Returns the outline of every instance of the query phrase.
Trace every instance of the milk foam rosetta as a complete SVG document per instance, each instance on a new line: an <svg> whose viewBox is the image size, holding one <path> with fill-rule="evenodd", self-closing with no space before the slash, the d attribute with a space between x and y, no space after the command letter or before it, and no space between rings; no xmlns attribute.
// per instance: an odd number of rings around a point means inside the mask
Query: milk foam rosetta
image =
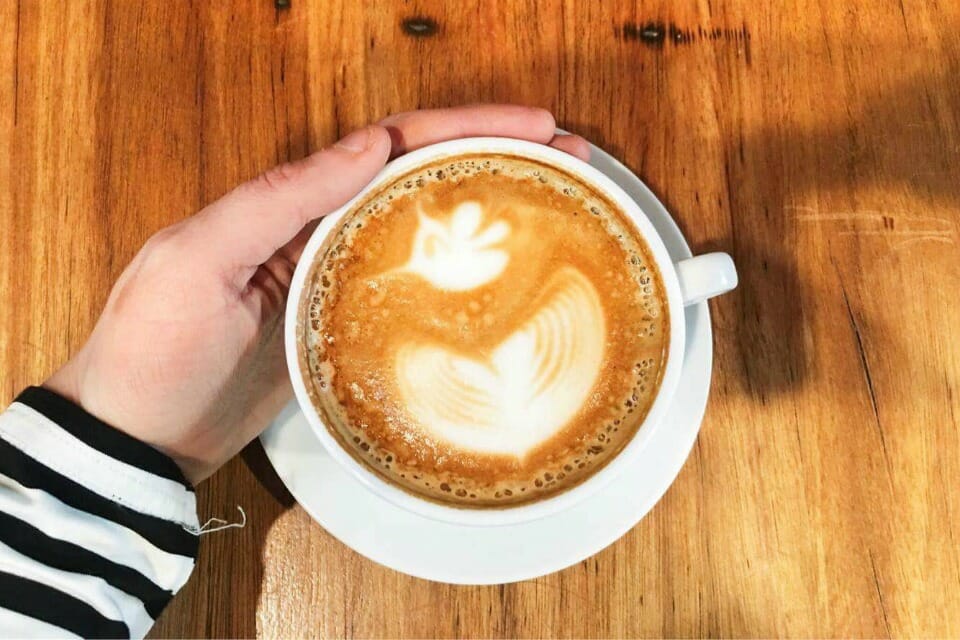
<svg viewBox="0 0 960 640"><path fill-rule="evenodd" d="M430 435L466 451L507 455L522 459L530 450L548 440L572 418L583 404L599 373L605 346L604 317L597 292L588 280L575 268L563 267L548 281L546 292L534 305L534 315L495 347L488 358L479 360L459 354L456 348L437 343L406 343L399 347L396 359L396 375L403 401L411 415Z"/></svg>
<svg viewBox="0 0 960 640"><path fill-rule="evenodd" d="M643 242L623 212L579 180L544 164L507 156L466 156L426 166L385 186L349 211L318 253L301 308L301 365L311 397L333 434L352 455L395 484L424 497L470 507L505 506L537 500L573 486L606 464L635 433L656 393L668 342L668 319L662 283Z"/></svg>

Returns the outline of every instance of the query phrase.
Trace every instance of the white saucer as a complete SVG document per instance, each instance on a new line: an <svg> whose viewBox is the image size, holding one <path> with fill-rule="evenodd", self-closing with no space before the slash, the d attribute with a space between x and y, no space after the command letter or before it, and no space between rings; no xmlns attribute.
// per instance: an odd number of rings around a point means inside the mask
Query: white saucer
<svg viewBox="0 0 960 640"><path fill-rule="evenodd" d="M442 523L410 513L374 495L327 454L293 401L261 437L266 454L291 493L310 515L331 534L365 557L398 571L424 579L457 584L499 584L534 578L563 569L595 554L625 534L654 506L679 473L697 437L709 392L712 363L712 333L708 307L705 303L686 308L686 349L680 384L665 424L658 428L643 452L640 463L586 501L554 516L518 525L474 528ZM676 223L648 188L621 163L595 146L591 163L621 186L638 203L654 225L675 262L692 255Z"/></svg>

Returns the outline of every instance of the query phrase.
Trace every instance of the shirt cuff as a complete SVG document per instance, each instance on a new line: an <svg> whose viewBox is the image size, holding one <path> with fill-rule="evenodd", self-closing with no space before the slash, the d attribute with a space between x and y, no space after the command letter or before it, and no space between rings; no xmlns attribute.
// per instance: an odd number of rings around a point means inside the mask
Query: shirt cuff
<svg viewBox="0 0 960 640"><path fill-rule="evenodd" d="M40 464L62 476L108 500L141 514L177 524L195 533L198 527L195 492L177 465L167 456L146 444L106 424L80 407L51 391L40 387L29 387L18 396L6 412L19 420L0 421L0 437Z"/></svg>
<svg viewBox="0 0 960 640"><path fill-rule="evenodd" d="M175 463L162 453L103 422L62 397L44 388L32 387L24 391L0 417L0 624L4 620L36 621L40 625L52 625L82 637L105 635L143 636L174 593L182 587L192 571L197 553L199 528L194 490Z"/></svg>

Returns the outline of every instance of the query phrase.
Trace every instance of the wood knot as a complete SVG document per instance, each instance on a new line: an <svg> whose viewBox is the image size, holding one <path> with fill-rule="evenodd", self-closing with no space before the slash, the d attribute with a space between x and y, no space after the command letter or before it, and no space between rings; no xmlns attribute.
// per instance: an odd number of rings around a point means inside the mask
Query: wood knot
<svg viewBox="0 0 960 640"><path fill-rule="evenodd" d="M401 26L403 30L408 36L415 37L429 37L434 35L438 32L439 27L436 21L426 16L414 16L406 18L402 21Z"/></svg>
<svg viewBox="0 0 960 640"><path fill-rule="evenodd" d="M662 47L666 38L667 33L667 29L663 23L649 22L642 25L629 23L624 24L621 30L622 38L630 40L637 40L649 46L658 47Z"/></svg>

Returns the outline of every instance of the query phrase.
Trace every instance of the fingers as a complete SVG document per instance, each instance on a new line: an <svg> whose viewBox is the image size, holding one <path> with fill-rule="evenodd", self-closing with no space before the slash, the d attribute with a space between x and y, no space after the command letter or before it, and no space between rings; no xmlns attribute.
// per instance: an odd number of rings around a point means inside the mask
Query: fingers
<svg viewBox="0 0 960 640"><path fill-rule="evenodd" d="M282 248L287 259L296 260L309 233L304 230L310 222L336 209L358 193L383 167L388 158L434 143L462 137L487 136L511 137L549 145L586 161L589 157L589 145L577 135L556 135L554 117L547 110L513 105L474 105L452 108L399 113L384 119L381 123L354 132L336 144L299 161L282 165L239 187L184 223L181 235L193 255L201 255L207 267L227 276L242 290L257 268Z"/></svg>
<svg viewBox="0 0 960 640"><path fill-rule="evenodd" d="M556 122L551 113L543 109L516 105L470 105L461 107L405 112L389 116L378 123L389 131L392 143L391 158L427 145L463 137L490 136L518 138L549 145L585 161L589 161L589 144L578 135L555 135Z"/></svg>
<svg viewBox="0 0 960 640"><path fill-rule="evenodd" d="M585 139L577 135L569 134L558 134L553 137L548 146L550 146L574 156L586 162L589 162L590 156L590 145Z"/></svg>
<svg viewBox="0 0 960 640"><path fill-rule="evenodd" d="M545 144L553 138L556 124L553 115L544 109L513 105L494 105L488 104L406 112L392 115L382 120L378 123L389 131L392 142L391 158L427 145L463 137L490 136L517 138Z"/></svg>
<svg viewBox="0 0 960 640"><path fill-rule="evenodd" d="M359 192L384 166L390 151L390 137L383 127L374 125L354 132L332 146L298 161L274 168L253 181L243 184L187 221L184 231L185 240L194 250L203 252L211 267L235 279L238 286L243 287L259 265L264 263L279 249L296 237L309 222L338 208Z"/></svg>
<svg viewBox="0 0 960 640"><path fill-rule="evenodd" d="M413 148L403 148L406 152L430 143L443 141L437 137L442 134L483 135L517 131L523 128L525 132L534 132L538 141L545 137L554 120L550 113L540 109L508 105L480 105L473 106L396 114L381 121L381 125L406 137L408 132L412 134ZM549 145L588 162L591 153L589 143L581 137L573 134L556 134L549 140ZM287 244L280 251L286 261L297 262L317 223L315 221L306 226ZM429 139L417 131L419 127L428 127ZM399 147L393 146L391 155Z"/></svg>

